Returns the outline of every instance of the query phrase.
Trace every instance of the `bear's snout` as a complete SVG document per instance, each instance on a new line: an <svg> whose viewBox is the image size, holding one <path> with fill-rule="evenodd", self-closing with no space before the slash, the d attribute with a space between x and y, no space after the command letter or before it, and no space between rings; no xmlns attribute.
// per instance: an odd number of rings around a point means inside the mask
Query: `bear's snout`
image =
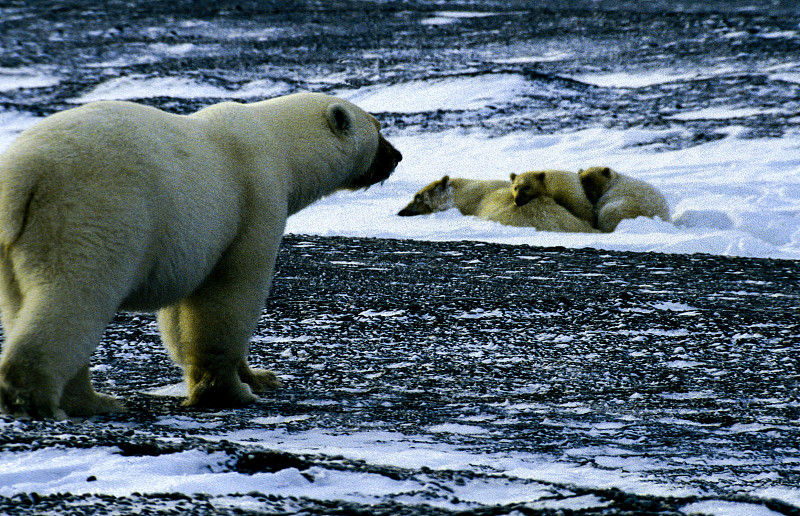
<svg viewBox="0 0 800 516"><path fill-rule="evenodd" d="M374 184L384 181L389 178L402 158L402 154L380 134L379 139L377 152L369 169L364 175L356 179L351 188L355 189L360 188L366 188Z"/></svg>

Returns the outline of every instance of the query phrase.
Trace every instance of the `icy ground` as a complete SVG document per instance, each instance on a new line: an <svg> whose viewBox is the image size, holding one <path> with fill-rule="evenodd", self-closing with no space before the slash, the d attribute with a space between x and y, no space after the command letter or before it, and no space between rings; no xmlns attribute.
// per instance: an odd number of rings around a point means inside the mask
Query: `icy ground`
<svg viewBox="0 0 800 516"><path fill-rule="evenodd" d="M152 316L119 315L98 351L93 373L98 388L127 399L131 414L70 423L0 422L0 510L32 504L29 514L42 514L45 507L148 507L166 515L172 503L205 514L227 507L277 513L368 514L553 514L547 510L585 510L581 514L798 514L800 503L800 416L796 309L800 293L794 261L533 248L468 242L462 244L304 236L287 238L278 265L273 293L255 335L250 363L275 369L286 386L245 409L207 413L180 408L180 372L167 361Z"/></svg>
<svg viewBox="0 0 800 516"><path fill-rule="evenodd" d="M179 406L179 373L167 360L151 316L121 314L107 333L92 363L98 388L127 399L131 414L82 422L34 423L0 418L0 514L112 513L194 514L257 513L370 514L676 514L751 515L800 514L798 264L800 253L800 15L794 3L703 2L558 2L532 10L528 2L243 2L221 1L202 7L191 1L30 2L0 1L0 150L40 117L94 99L131 99L182 114L222 100L250 101L306 89L341 95L374 112L405 157L393 178L364 192L336 194L292 217L274 288L253 345L254 362L275 369L287 387L244 411L189 412ZM395 216L417 189L444 175L492 179L539 167L576 169L601 164L649 181L663 190L683 226L652 220L627 221L609 235L565 235L505 227L449 212L407 219Z"/></svg>

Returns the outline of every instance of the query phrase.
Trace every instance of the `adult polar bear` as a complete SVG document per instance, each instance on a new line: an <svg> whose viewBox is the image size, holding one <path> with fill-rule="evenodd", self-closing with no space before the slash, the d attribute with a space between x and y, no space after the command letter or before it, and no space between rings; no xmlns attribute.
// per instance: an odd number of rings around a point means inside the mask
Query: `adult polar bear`
<svg viewBox="0 0 800 516"><path fill-rule="evenodd" d="M163 341L184 370L189 392L186 405L227 407L251 403L255 393L278 385L273 373L250 369L246 361L251 337L269 291L274 264L287 217L321 197L340 189L359 189L387 179L402 157L381 135L377 120L351 103L321 94L303 93L250 104L222 103L183 117L129 102L97 102L52 115L23 133L0 158L0 308L6 338L0 360L0 408L6 413L44 418L99 414L123 409L116 400L92 390L88 366L91 354L117 309L156 310Z"/></svg>

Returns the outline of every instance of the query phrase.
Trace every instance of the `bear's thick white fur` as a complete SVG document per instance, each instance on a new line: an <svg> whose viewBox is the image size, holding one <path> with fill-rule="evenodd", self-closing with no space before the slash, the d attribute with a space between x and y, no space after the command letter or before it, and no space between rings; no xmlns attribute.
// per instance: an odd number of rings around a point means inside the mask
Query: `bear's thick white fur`
<svg viewBox="0 0 800 516"><path fill-rule="evenodd" d="M541 231L566 232L596 232L589 222L576 217L552 198L548 196L538 196L521 206L516 203L511 188L504 188L492 192L486 195L476 211L475 215L480 218L511 226L524 227L531 227Z"/></svg>
<svg viewBox="0 0 800 516"><path fill-rule="evenodd" d="M597 228L604 232L612 232L622 220L641 216L653 218L658 217L665 221L670 221L670 213L669 206L663 194L650 184L643 181L617 172L607 167L592 167L579 172L580 179L587 197L594 204L597 217Z"/></svg>
<svg viewBox="0 0 800 516"><path fill-rule="evenodd" d="M248 368L249 341L268 295L275 260L287 217L321 197L340 189L358 189L386 179L402 157L380 134L376 119L349 102L320 94L296 94L250 104L222 103L183 117L129 102L98 102L52 115L23 133L0 158L0 304L5 340L0 361L0 408L7 413L52 419L122 410L117 400L93 391L88 368L91 354L116 310L157 310L161 335L173 358L183 367L189 391L187 405L228 407L252 402L256 393L279 384L272 373Z"/></svg>
<svg viewBox="0 0 800 516"><path fill-rule="evenodd" d="M441 179L433 182L418 191L410 203L397 214L401 216L425 215L454 208L458 208L462 215L475 215L479 205L486 195L498 189L509 188L511 182L503 180L480 180L461 178L451 178L446 175Z"/></svg>
<svg viewBox="0 0 800 516"><path fill-rule="evenodd" d="M560 170L543 170L539 171L530 171L520 174L511 174L511 186L515 202L520 206L525 204L535 197L542 195L549 196L575 216L588 222L593 225L595 220L594 208L585 193L578 174L573 172Z"/></svg>

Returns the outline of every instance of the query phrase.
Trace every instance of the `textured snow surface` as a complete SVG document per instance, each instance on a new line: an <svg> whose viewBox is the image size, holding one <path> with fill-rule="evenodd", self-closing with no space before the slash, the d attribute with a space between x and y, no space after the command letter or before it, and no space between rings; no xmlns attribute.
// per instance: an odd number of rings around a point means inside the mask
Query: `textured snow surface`
<svg viewBox="0 0 800 516"><path fill-rule="evenodd" d="M0 514L510 514L800 515L800 331L798 324L800 228L800 12L786 3L558 1L544 9L527 2L327 2L272 3L117 0L103 4L53 1L0 4L0 152L41 117L93 100L133 100L184 115L218 101L255 101L304 89L344 96L375 114L404 159L391 179L366 191L336 193L290 218L271 296L252 342L251 364L274 369L286 386L248 408L216 412L190 411L179 405L186 391L161 344L152 315L118 314L92 359L95 387L126 400L130 413L81 421L37 422L0 417ZM574 235L505 227L449 211L410 219L395 215L420 188L444 175L498 180L529 169L577 169L603 164L656 185L667 196L675 221L627 220L612 234Z"/></svg>

